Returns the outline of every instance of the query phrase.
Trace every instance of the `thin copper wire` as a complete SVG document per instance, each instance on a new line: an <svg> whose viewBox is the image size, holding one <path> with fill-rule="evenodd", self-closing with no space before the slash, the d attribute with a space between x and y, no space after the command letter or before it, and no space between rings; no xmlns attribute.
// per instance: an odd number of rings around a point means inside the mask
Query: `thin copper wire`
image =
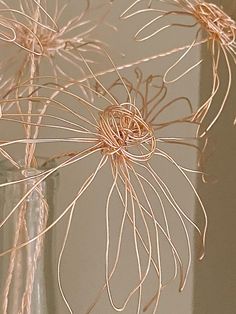
<svg viewBox="0 0 236 314"><path fill-rule="evenodd" d="M72 58L73 54L69 50L73 50L77 49L74 43L79 43L78 48L87 44L84 39L90 32L96 28L96 25L89 28L88 31L77 34L75 38L70 38L60 39L63 35L72 31L89 22L81 22L80 18L84 17L89 8L89 0L85 10L80 17L75 19L59 30L55 22L41 5L41 0L37 1L33 0L34 4L24 3L20 1L20 5L21 11L9 8L4 2L1 2L5 8L0 10L0 14L9 13L11 17L0 16L1 24L12 32L12 36L5 34L2 35L4 41L13 42L19 47L26 52L24 63L19 67L19 74L12 78L9 90L20 84L25 71L29 70L30 78L32 80L39 75L39 68L41 57L54 58L56 50L57 51L66 49ZM32 123L33 111L33 105L31 100L28 101L28 106L27 115L23 114L18 100L19 96L18 90L16 88L16 102L18 106L18 111L26 133L26 138L37 138L40 124L47 108L47 104L43 106L40 114L34 116L39 118L36 123ZM36 270L38 257L42 248L43 238L39 238L36 242L34 257L34 265L27 271L26 288L22 300L21 313L30 311L34 276ZM6 313L8 305L7 301L11 283L12 276L15 266L15 261L16 251L13 251L10 259L9 270L4 292L3 312ZM35 143L26 142L26 147L25 162L26 166L30 166L34 159ZM15 245L17 245L19 233L22 225L26 224L24 218L18 221L18 226L19 232L16 232L15 239ZM1 153L13 163L14 161L7 152L1 148ZM22 16L26 19L28 23L24 23L17 20L16 14ZM47 26L48 19L52 21L57 30L52 29ZM33 88L30 84L27 89L29 94L33 93ZM48 217L42 213L46 223ZM60 68L56 68L60 73L64 73ZM32 126L36 127L34 133L32 133ZM78 66L72 61L72 64L75 64L80 71L80 66ZM56 6L55 17L57 19L56 12L58 9ZM73 43L70 48L69 42ZM58 74L53 70L54 75ZM61 59L66 59L63 55ZM75 22L72 28L72 22Z"/></svg>
<svg viewBox="0 0 236 314"><path fill-rule="evenodd" d="M92 10L91 5L89 0L86 1L86 5L83 11L77 17L73 18L60 27L58 25L60 19L66 6L63 6L60 11L56 1L54 13L51 15L47 12L47 8L42 5L40 1L34 0L30 2L20 1L20 10L11 8L2 1L4 8L0 10L0 13L8 14L8 16L3 16L4 23L12 29L12 35L9 41L21 48L21 54L25 51L24 62L18 66L19 70L11 80L9 90L22 83L22 79L29 75L30 80L42 74L42 63L51 65L52 74L56 77L64 75L67 79L72 79L70 74L66 72L68 67L62 68L58 60L60 58L73 66L77 68L77 78L85 76L80 57L78 55L78 51L91 51L100 54L100 48L103 44L101 41L91 38L91 33L102 24L106 25L105 16L93 22L89 16L90 10ZM31 135L36 139L39 131L38 125L33 129L30 123L31 121L32 105L29 100L28 114L24 128L28 139ZM30 165L34 157L35 145L26 145L26 165ZM42 117L39 117L38 123L42 122L42 118L47 109L47 104L41 107ZM22 110L17 101L19 114L21 114ZM25 20L21 21L16 16L23 16ZM15 88L16 98L19 98L18 92ZM29 95L33 90L29 85ZM4 111L13 105L9 104ZM53 24L53 28L49 25L49 21ZM9 66L10 59L5 62ZM94 61L87 59L88 63ZM22 113L22 121L24 121L24 117ZM105 5L100 6L106 9ZM4 38L7 38L7 33Z"/></svg>
<svg viewBox="0 0 236 314"><path fill-rule="evenodd" d="M162 1L162 4L166 3L173 6L173 10L167 10L155 9L153 0L149 2L148 7L140 9L139 5L146 2L142 0L135 0L121 15L121 19L128 19L137 15L154 13L158 15L140 28L135 35L136 41L143 41L147 40L163 31L173 27L192 28L200 26L197 30L193 41L184 53L165 73L164 78L166 82L174 82L179 79L200 64L202 60L190 67L184 72L175 78L167 81L167 76L197 44L200 30L204 32L204 36L209 49L212 60L212 65L213 77L211 94L207 100L200 107L196 113L192 117L192 121L200 124L196 135L201 137L205 136L219 118L225 106L230 90L232 82L232 72L229 58L231 57L236 64L236 22L220 8L215 4L199 0L178 0ZM220 104L220 107L211 122L202 131L201 125L208 113L219 87L221 80L219 72L219 57L221 51L223 53L221 58L225 62L227 69L227 84L223 99ZM178 23L173 23L167 24L158 29L158 22L169 16L180 16L193 17L196 22L192 24ZM155 22L157 26L156 30L145 36L143 32L148 30Z"/></svg>
<svg viewBox="0 0 236 314"><path fill-rule="evenodd" d="M139 86L136 89L129 86L121 79L124 89L127 91L128 97L125 102L116 101L116 107L112 101L116 99L109 90L102 86L105 93L104 98L111 97L110 104L100 115L98 126L99 132L97 133L101 151L106 157L111 157L116 167L122 165L121 171L121 175L126 184L126 190L129 192L132 204L132 215L131 220L133 227L133 232L136 249L136 254L139 271L139 283L130 294L130 298L138 289L139 293L138 311L140 310L141 294L142 284L147 276L141 276L140 258L137 247L137 228L135 224L135 203L142 214L143 208L135 191L130 182L130 167L129 163L139 162L146 162L154 156L154 152L156 148L156 140L154 134L154 125L151 125L146 121L151 112L155 109L151 109L144 117L143 112L147 112L147 108L137 109L131 97L130 88L134 90L136 94L139 94ZM47 140L38 138L30 139L31 138L21 141L27 143L36 143L47 142ZM77 200L83 192L80 192L76 198L64 212L62 218L74 206ZM151 246L146 250L149 257L146 274L149 272L151 257ZM158 271L160 287L162 286L161 280L160 257L158 252ZM109 290L110 275L107 275L106 285ZM54 225L51 225L38 235L42 235ZM131 148L137 148L137 153L133 154ZM34 86L31 86L31 94L35 93ZM33 97L30 97L29 99L33 107ZM156 298L156 308L158 304L159 294ZM110 193L112 193L113 189L116 185L116 180L114 180L114 185ZM32 122L28 121L26 124L33 126ZM156 233L157 246L158 251L158 236ZM54 102L53 96L49 101ZM31 112L27 115L34 116ZM49 139L49 141L54 141L54 139ZM94 148L90 149L92 153ZM36 98L40 99L36 94ZM78 138L74 140L80 141ZM129 301L129 296L126 303ZM36 123L38 126L40 123ZM139 85L141 84L140 80Z"/></svg>
<svg viewBox="0 0 236 314"><path fill-rule="evenodd" d="M107 87L97 78L85 58L81 55L80 57L88 68L96 83L95 89L86 85L82 87L93 92L95 100L98 95L104 100L104 109L97 108L95 103L90 103L84 95L76 95L69 89L79 84L69 82L62 87L59 83L41 84L38 78L35 84L33 79L23 84L23 91L27 90L27 86L32 87L31 95L24 94L18 99L19 103L29 99L34 107L46 101L48 106L54 106L57 111L55 115L45 115L53 118L53 121L64 121L69 127L46 123L38 123L39 127L69 130L76 133L76 137L62 138L27 138L8 142L0 143L0 148L4 149L16 143L23 144L35 144L55 142L73 142L78 144L87 143L90 147L77 153L67 152L61 153L58 157L66 157L66 161L62 162L55 168L44 172L38 179L36 184L29 190L1 223L1 228L24 201L27 196L46 178L58 170L80 161L92 154L100 153L98 166L79 189L75 197L55 220L37 235L25 242L17 245L14 250L19 249L37 240L60 221L66 214L70 214L68 225L58 263L58 274L60 291L69 311L72 311L66 297L60 277L60 263L66 243L76 202L93 181L102 167L109 162L112 170L113 182L108 196L106 210L107 247L106 252L106 277L105 284L102 289L107 289L110 302L113 308L119 311L125 309L133 295L138 294L137 314L141 311L143 285L146 280L151 268L154 267L158 283L157 291L154 298L156 310L158 306L161 290L177 277L177 267L179 263L180 281L180 291L184 287L191 263L191 246L186 224L188 223L194 227L201 236L204 248L206 224L203 231L185 214L164 182L153 169L149 163L157 157L160 152L158 145L158 131L177 122L180 123L185 122L186 117L164 122L158 120L165 109L170 109L177 104L174 100L163 104L166 94L166 87L161 76L157 75L151 75L145 79L139 69L135 70L136 80L135 84L123 76L115 69L118 77L111 86ZM110 240L109 233L109 220L110 198L115 190L119 192L119 197L124 207L123 219L129 219L132 226L133 238L135 245L135 253L137 264L137 281L121 305L117 305L111 286L111 281L120 259L120 243L117 248L116 260L111 269L109 263ZM172 235L165 208L162 202L163 197L167 199L177 216L184 231L189 258L187 266L184 266ZM172 252L174 271L170 279L165 283L162 279L162 255L159 245L159 232L163 233ZM146 183L150 185L160 203L161 211L165 221L164 226L160 225L154 209L154 205L150 203L145 187ZM63 103L59 96L63 94L74 98L82 107L87 108L89 117L79 114ZM187 121L192 109L190 102L184 97L178 97L176 101L184 104L188 110ZM58 115L60 111L65 111L71 114L78 122L71 122ZM147 261L145 265L142 264L139 249L139 242L143 246L147 255ZM16 122L20 113L12 114L2 114L2 118ZM141 234L136 221L139 214L145 226L145 234ZM150 223L155 227L155 244L150 239L149 230ZM43 89L52 93L52 97L42 97L37 94ZM115 88L122 88L125 93L123 100L115 93ZM121 223L119 235L120 242L124 231L123 223ZM119 185L123 184L126 195L122 195ZM9 250L2 252L0 256L10 253L13 249L9 248ZM90 309L94 307L101 295L101 291ZM153 257L152 250L156 246L157 256ZM140 196L134 184L139 186L142 192ZM2 102L11 102L15 100L10 98L2 100ZM141 174L140 170L144 167L146 175ZM144 243L146 236L149 240L148 246ZM166 145L171 140L162 138ZM183 174L181 168L175 163L176 168ZM162 150L161 155L170 158ZM85 137L90 131L92 138ZM112 59L108 59L114 67ZM179 142L185 142L180 137ZM185 180L190 184L186 175ZM24 123L19 119L17 123ZM174 159L167 159L173 163ZM128 214L128 207L132 208ZM34 122L28 122L33 126ZM127 205L128 198L130 206Z"/></svg>

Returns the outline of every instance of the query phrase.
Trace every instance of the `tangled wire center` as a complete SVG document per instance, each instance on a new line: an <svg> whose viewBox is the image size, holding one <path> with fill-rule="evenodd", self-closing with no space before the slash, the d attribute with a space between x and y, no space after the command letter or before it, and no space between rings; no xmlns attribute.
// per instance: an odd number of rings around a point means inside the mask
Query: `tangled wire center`
<svg viewBox="0 0 236 314"><path fill-rule="evenodd" d="M231 44L235 41L236 28L236 24L234 20L230 18L227 14L214 4L210 3L204 3L206 2L197 4L194 8L194 15L196 18L209 34L211 39L220 41L223 45L227 46Z"/></svg>
<svg viewBox="0 0 236 314"><path fill-rule="evenodd" d="M20 25L16 25L16 39L17 43L29 50L34 51L34 53L36 53L40 55L53 56L56 50L61 48L62 45L64 45L64 41L59 38L60 34L60 33L50 31L49 29L41 27L37 27L37 31L35 32L29 28L24 27Z"/></svg>
<svg viewBox="0 0 236 314"><path fill-rule="evenodd" d="M156 141L152 127L145 122L139 110L133 104L122 104L107 107L100 116L99 126L103 151L103 153L116 156L117 157L124 157L125 159L139 161L145 161L149 160L155 151L156 147Z"/></svg>

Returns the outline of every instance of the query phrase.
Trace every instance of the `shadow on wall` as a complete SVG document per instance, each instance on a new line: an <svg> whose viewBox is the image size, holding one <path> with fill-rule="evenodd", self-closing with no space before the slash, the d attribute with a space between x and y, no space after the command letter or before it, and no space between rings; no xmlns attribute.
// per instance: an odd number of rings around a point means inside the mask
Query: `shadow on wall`
<svg viewBox="0 0 236 314"><path fill-rule="evenodd" d="M214 184L203 184L199 179L198 189L207 210L209 221L209 227L207 235L207 240L206 255L203 261L195 264L194 281L194 295L193 314L231 314L236 313L236 273L235 269L236 261L236 251L235 247L236 231L235 223L236 219L236 168L235 164L236 158L236 129L233 123L236 113L235 105L236 91L234 87L236 78L235 71L235 65L231 61L231 66L233 74L231 91L228 100L221 116L215 126L210 132L210 141L209 150L213 149L213 153L207 163L206 172L216 176L218 181ZM211 88L209 80L209 68L203 66L201 76L201 98L205 99ZM232 0L222 0L221 3L224 7L224 10L235 19L236 15L236 3L232 4ZM227 87L227 70L223 63L220 68L222 81L220 86L223 94ZM216 97L213 106L219 106L220 98ZM208 116L212 115L212 109ZM214 2L219 5L219 1Z"/></svg>

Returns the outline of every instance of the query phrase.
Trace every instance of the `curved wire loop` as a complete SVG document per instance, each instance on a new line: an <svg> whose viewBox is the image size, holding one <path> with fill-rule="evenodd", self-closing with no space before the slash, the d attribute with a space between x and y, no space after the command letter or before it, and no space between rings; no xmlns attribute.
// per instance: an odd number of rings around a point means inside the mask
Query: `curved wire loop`
<svg viewBox="0 0 236 314"><path fill-rule="evenodd" d="M141 70L137 68L134 72L135 79L131 80L118 72L109 54L103 50L103 54L110 65L114 67L116 77L108 87L96 76L92 67L81 52L79 56L92 77L90 85L56 78L49 82L42 78L27 80L17 87L18 97L14 99L14 88L5 99L0 100L0 105L13 103L12 112L2 113L1 119L18 126L50 130L51 137L32 136L10 141L6 140L0 143L0 149L6 152L13 145L32 145L49 144L58 142L62 145L73 144L74 150L70 151L65 148L58 154L51 152L51 158L59 160L57 166L44 172L37 177L34 186L30 188L0 223L1 229L24 203L30 193L39 187L40 183L58 170L65 169L84 160L89 161L90 156L96 156L97 160L96 165L89 173L75 193L74 198L68 201L67 205L54 221L28 240L0 253L1 256L14 252L38 240L68 214L69 216L68 225L58 263L58 276L60 291L69 311L72 312L64 291L60 276L60 267L62 258L76 205L85 191L89 188L105 167L110 169L111 184L107 193L105 213L106 217L106 225L105 282L87 313L91 312L106 288L112 308L117 311L123 311L135 294L138 298L137 314L143 305L143 291L150 272L154 271L157 284L151 303L154 303L154 313L157 309L162 290L179 275L179 290L183 291L191 265L192 255L192 246L189 234L189 227L193 228L199 236L201 245L199 259L204 257L207 217L201 199L188 176L189 172L202 174L201 169L189 169L176 161L167 148L175 143L181 147L196 148L196 144L190 142L196 140L193 135L189 143L175 132L172 136L164 136L165 132L171 132L173 126L185 124L196 127L190 120L193 110L191 103L185 96L169 100L167 88L162 76L157 74L144 77ZM133 241L134 267L137 277L131 288L121 302L117 302L113 289L114 281L114 273L118 270L122 256L122 244L124 232L127 227ZM204 221L203 226L198 226L192 219L188 210L175 194L175 187L169 187L162 170L162 160L169 168L173 167L198 201L202 212ZM121 218L118 222L118 242L114 243L111 237L110 223L113 198L117 198L122 208ZM172 266L172 274L167 280L164 275L165 271L164 253L161 248L163 240L167 246ZM177 226L186 248L186 257L181 256L179 245L173 234ZM172 118L165 119L166 112L174 112L181 106L185 111ZM48 111L36 112L43 102ZM84 90L93 95L89 101L85 95ZM175 216L176 223L172 226L170 216ZM111 261L111 250L115 250L115 259ZM28 111L27 105L30 100L32 111ZM154 229L154 239L150 234ZM20 104L21 112L16 111ZM19 182L12 182L8 184L19 184ZM1 184L0 189L6 185ZM25 178L19 181L24 182Z"/></svg>
<svg viewBox="0 0 236 314"><path fill-rule="evenodd" d="M195 37L189 47L167 70L164 76L165 82L172 83L184 76L205 60L200 60L195 64L180 74L173 78L169 79L168 78L176 67L200 42L199 37L200 32L204 34L202 38L206 39L199 44L206 44L209 51L209 55L211 59L212 67L212 88L210 96L206 100L192 116L192 121L200 124L197 133L197 137L204 137L210 130L219 118L227 101L232 82L232 71L230 61L230 57L236 64L236 22L219 7L215 4L206 2L201 0L178 0L162 1L158 3L153 1L136 0L133 4L128 7L121 15L121 19L129 19L135 16L144 14L152 16L149 22L148 22L137 31L134 37L138 41L145 41L153 37L157 36L161 33L173 28L190 29L196 29ZM219 107L211 120L206 127L201 126L210 109L211 105L215 103L222 80L219 68L220 61L224 62L227 70L227 85L223 97L219 102ZM188 23L189 18L193 18L193 22ZM178 18L182 20L180 23L176 22ZM172 18L175 22L170 22ZM186 23L184 21L185 17Z"/></svg>

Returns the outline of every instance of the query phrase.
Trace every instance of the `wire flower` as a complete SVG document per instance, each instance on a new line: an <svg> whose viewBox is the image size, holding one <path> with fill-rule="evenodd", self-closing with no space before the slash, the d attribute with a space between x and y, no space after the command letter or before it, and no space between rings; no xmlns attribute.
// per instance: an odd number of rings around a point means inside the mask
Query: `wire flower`
<svg viewBox="0 0 236 314"><path fill-rule="evenodd" d="M92 58L101 53L99 45L106 45L97 39L91 37L92 32L96 30L101 24L115 28L104 21L106 15L108 11L95 21L91 19L91 12L99 9L103 9L104 5L97 8L91 7L89 0L86 0L86 6L79 15L69 20L64 25L59 26L67 5L59 9L58 0L54 4L54 11L50 14L40 5L40 1L33 0L19 1L19 9L13 9L3 2L0 3L4 6L3 11L9 14L11 18L4 17L8 23L8 28L12 30L13 35L11 36L6 32L2 34L3 40L13 43L21 49L17 53L14 49L12 56L1 61L0 66L3 74L9 71L13 64L17 68L19 72L11 73L12 87L18 85L28 77L31 78L44 75L63 76L68 79L72 79L71 75L72 69L77 69L76 79L80 78L85 75L82 67L82 63L77 51L90 52L90 58L86 58L87 62L95 62ZM17 19L17 15L25 17L22 22ZM4 47L2 44L2 48L7 49L9 55L9 46ZM93 52L95 56L91 56Z"/></svg>
<svg viewBox="0 0 236 314"><path fill-rule="evenodd" d="M35 88L30 96L21 94L19 101L23 104L29 100L37 107L41 102L47 102L49 111L45 113L39 127L50 129L51 138L29 138L3 142L0 147L5 150L15 144L35 143L44 144L57 142L73 145L73 151L63 150L52 157L58 159L65 158L58 166L39 175L36 183L24 196L1 223L0 228L4 225L32 190L36 188L44 179L59 169L64 169L85 159L88 164L92 156L96 155L97 161L94 169L89 168L90 173L76 192L74 198L57 218L41 232L25 243L20 244L17 248L19 249L36 240L49 230L68 213L69 217L67 229L62 249L58 263L58 279L61 292L68 309L72 314L72 310L67 300L62 287L60 276L60 266L62 257L76 205L82 195L92 184L106 166L110 171L111 184L106 199L105 217L106 223L105 283L99 292L96 299L86 313L90 313L101 297L102 293L106 288L112 308L118 311L124 311L133 295L138 295L137 313L140 313L143 302L143 289L151 270L156 273L157 290L146 308L154 302L154 313L157 309L161 291L180 274L180 291L184 288L191 264L191 244L188 227L192 227L199 233L201 240L200 258L204 256L205 237L207 226L207 218L203 204L188 176L188 172L202 172L198 170L191 170L175 161L172 154L168 152L168 148L175 145L196 149L195 138L178 136L176 132L174 136L162 135L162 132L171 132L173 124L181 125L190 122L185 120L185 114L189 115L192 111L191 105L188 99L184 97L168 100L167 89L161 76L155 74L145 78L139 69L135 70L136 84L131 83L129 79L123 77L116 71L117 78L107 87L95 76L91 67L81 55L95 82L94 88L81 83L83 87L93 93L93 101L89 102L81 91L78 83L69 83L63 86L58 83L26 82L22 85L23 90L29 84ZM137 279L121 304L117 304L112 287L114 274L119 266L124 231L129 223L133 239L136 264ZM187 210L179 201L174 193L160 173L163 166L162 159L167 163L168 167L174 167L197 198L202 210L204 219L204 226L199 228L191 218ZM121 221L115 223L119 226L116 245L111 239L110 222L113 196L122 207ZM169 278L165 278L165 262L162 249L162 241L166 242L173 265L173 273ZM186 261L181 255L179 246L173 234L176 229L180 232L182 240L186 243L187 257ZM18 118L18 114L6 113L2 115L2 120L10 121L14 124L21 125L25 124ZM165 119L165 113L173 111L178 106L177 116L170 119L168 114ZM50 92L51 96L37 96L39 90ZM112 247L116 251L114 260L111 262L110 252ZM177 219L173 227L169 220L172 215ZM10 249L0 254L2 256L12 251ZM65 132L72 135L59 137ZM69 97L66 103L60 99ZM154 240L151 235L151 230L154 230ZM142 256L141 251L145 254L144 260ZM154 194L154 202L150 199ZM107 56L113 67L112 60Z"/></svg>
<svg viewBox="0 0 236 314"><path fill-rule="evenodd" d="M223 59L226 65L227 71L227 83L226 90L218 111L205 129L201 133L198 129L198 133L202 137L208 132L218 119L226 103L232 82L232 72L229 57L232 57L234 64L236 61L236 44L235 40L236 28L236 22L215 4L206 2L201 0L178 0L162 1L157 4L162 5L166 2L167 10L152 7L153 1L149 1L146 8L139 8L139 4L146 3L142 0L136 0L121 16L124 20L139 14L158 14L142 27L138 31L135 35L136 41L145 41L161 33L161 32L174 27L179 28L184 28L189 29L194 28L196 31L194 40L190 43L188 48L174 64L169 67L164 76L164 81L174 82L183 76L203 61L202 59L196 64L190 67L183 73L174 79L168 80L167 77L171 72L194 47L203 44L207 44L209 48L212 61L212 88L210 96L200 107L192 117L192 121L201 124L209 111L214 98L218 91L221 83L221 79L219 71L220 60ZM174 22L170 22L167 18L175 18ZM198 38L203 31L203 39ZM189 18L193 18L194 22L189 22ZM182 21L184 16L186 19L186 23ZM160 23L164 20L164 25ZM154 24L156 26L153 31Z"/></svg>
<svg viewBox="0 0 236 314"><path fill-rule="evenodd" d="M1 61L0 66L4 82L9 82L2 97L7 98L12 89L14 90L16 99L20 97L18 89L13 87L18 86L28 78L31 79L41 76L46 76L63 77L71 80L73 78L71 73L76 69L76 80L85 76L83 64L78 52L86 52L86 61L93 64L95 57L101 53L100 47L105 44L97 39L92 38L92 33L102 24L112 27L104 21L106 14L102 13L103 15L95 20L90 18L90 12L96 10L97 14L99 9L104 9L104 4L98 8L92 8L89 0L86 0L86 6L80 14L69 20L64 25L59 26L62 17L67 5L63 5L60 9L57 0L54 4L54 12L49 14L45 2L43 7L40 1L32 0L21 0L19 3L19 9L13 9L3 2L0 3L4 7L0 11L9 17L4 16L3 21L8 27L7 31L2 31L3 46L2 44L3 54L6 48L7 57ZM35 149L35 145L26 145L26 164L30 165L34 154ZM26 137L38 137L38 127L33 132L31 126L28 124L25 129ZM28 102L28 122L31 120L32 106L31 102ZM8 106L2 106L1 111L7 111L11 108L12 104L8 102ZM42 106L41 110L42 116L46 111L48 106ZM32 91L32 87L26 86L29 95ZM22 113L22 108L18 105L18 112ZM9 58L9 47L13 51ZM87 94L85 96L89 99L91 95ZM84 94L89 91L83 89ZM21 49L16 51L16 47Z"/></svg>
<svg viewBox="0 0 236 314"><path fill-rule="evenodd" d="M44 75L43 70L39 68L42 61L47 62L47 66L51 67L51 75L62 75L70 79L71 75L67 69L70 64L78 70L77 78L83 73L81 61L77 51L97 51L97 44L101 44L101 42L91 37L92 32L98 28L101 23L108 25L104 22L105 14L96 21L90 19L90 12L96 9L91 7L89 0L86 0L86 6L80 14L65 23L64 25L60 26L60 22L67 5L60 8L57 0L54 5L54 12L50 14L40 5L40 1L33 0L21 1L19 2L20 10L12 9L5 4L7 12L11 14L11 18L8 22L11 27L13 34L11 39L7 34L3 34L2 38L8 38L8 41L12 42L20 48L20 53L26 51L19 71L29 71L31 62L33 57L34 67L35 75ZM16 14L25 17L24 22L18 22ZM67 62L67 66L61 64L60 59ZM19 60L19 55L15 56L14 62ZM46 75L49 75L48 68Z"/></svg>

